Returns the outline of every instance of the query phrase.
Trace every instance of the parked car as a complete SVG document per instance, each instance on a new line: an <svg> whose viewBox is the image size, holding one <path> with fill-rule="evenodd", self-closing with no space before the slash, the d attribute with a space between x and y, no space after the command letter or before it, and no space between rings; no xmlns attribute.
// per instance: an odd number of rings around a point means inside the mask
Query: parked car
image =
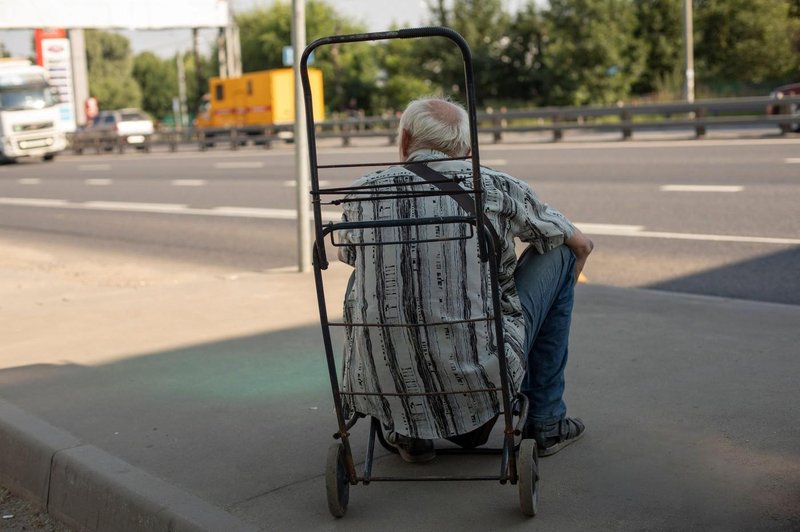
<svg viewBox="0 0 800 532"><path fill-rule="evenodd" d="M122 110L101 111L85 131L93 136L104 133L115 139L117 143L123 143L147 150L154 130L153 122L146 113L137 109L120 109Z"/></svg>

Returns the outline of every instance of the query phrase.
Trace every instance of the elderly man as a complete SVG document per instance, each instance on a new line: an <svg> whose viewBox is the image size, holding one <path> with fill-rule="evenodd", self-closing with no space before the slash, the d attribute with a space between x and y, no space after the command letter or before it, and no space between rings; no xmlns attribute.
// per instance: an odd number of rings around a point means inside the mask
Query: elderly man
<svg viewBox="0 0 800 532"><path fill-rule="evenodd" d="M404 460L414 463L435 457L434 438L446 438L468 448L484 443L502 407L497 393L490 390L499 386L499 371L491 323L479 318L492 314L487 265L480 262L475 236L462 224L341 230L339 259L355 268L345 300L346 339L342 390L364 394L347 396L346 408L380 418ZM499 280L508 376L512 385L530 399L524 437L536 438L540 457L553 454L582 436L586 428L580 419L567 417L563 393L574 285L594 244L559 212L541 201L527 184L506 174L481 167L485 218L492 225L499 241ZM369 174L351 185L365 189L345 197L343 221L392 220L410 218L465 216L460 204L414 170L414 164L423 163L460 187L471 191L471 162L464 160L446 160L470 155L469 118L461 106L443 99L433 98L411 101L400 119L400 157L409 164ZM515 238L529 245L518 259L515 252Z"/></svg>

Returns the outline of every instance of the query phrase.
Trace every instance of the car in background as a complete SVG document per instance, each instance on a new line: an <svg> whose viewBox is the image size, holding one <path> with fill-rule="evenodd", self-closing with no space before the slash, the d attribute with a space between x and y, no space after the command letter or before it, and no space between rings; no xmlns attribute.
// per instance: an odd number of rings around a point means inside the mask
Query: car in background
<svg viewBox="0 0 800 532"><path fill-rule="evenodd" d="M786 97L800 97L800 83L794 83L778 87L770 93L770 98L779 100ZM784 106L780 105L774 105L770 106L769 113L773 115L784 114L788 113L789 114L800 119L800 104L794 103L788 105L788 109L784 109ZM800 122L799 122L792 125L792 129L795 131L800 132Z"/></svg>
<svg viewBox="0 0 800 532"><path fill-rule="evenodd" d="M138 109L129 108L129 109L102 111L95 117L93 121L84 131L92 136L102 135L119 144L133 145L148 152L151 138L154 132L154 123L147 114ZM107 143L108 149L113 149L113 143Z"/></svg>

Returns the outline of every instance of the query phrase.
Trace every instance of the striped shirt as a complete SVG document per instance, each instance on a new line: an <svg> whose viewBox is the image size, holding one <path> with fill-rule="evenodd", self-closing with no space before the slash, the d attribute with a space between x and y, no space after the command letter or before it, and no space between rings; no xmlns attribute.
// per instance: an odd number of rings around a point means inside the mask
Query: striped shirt
<svg viewBox="0 0 800 532"><path fill-rule="evenodd" d="M471 226L464 224L438 224L422 226L351 229L339 231L343 261L355 267L354 285L345 298L344 313L346 332L343 362L342 391L368 395L344 395L346 409L374 416L397 433L419 438L442 438L469 432L493 418L501 409L501 395L495 391L464 393L474 390L491 390L500 386L493 322L484 318L493 314L488 266L479 260L477 239ZM513 276L516 266L515 237L544 253L563 244L576 229L561 213L542 202L527 184L509 175L481 167L485 214L500 238L499 282L507 367L510 381L517 390L525 373L525 323ZM370 194L348 195L343 204L343 221L367 221L459 216L466 214L452 197L436 195L381 199L380 192L440 191L409 170L399 165L364 176L351 186L370 186ZM470 161L440 161L428 166L450 178L459 179L461 187L472 191L472 174ZM447 158L445 154L432 150L419 150L410 155L408 162Z"/></svg>

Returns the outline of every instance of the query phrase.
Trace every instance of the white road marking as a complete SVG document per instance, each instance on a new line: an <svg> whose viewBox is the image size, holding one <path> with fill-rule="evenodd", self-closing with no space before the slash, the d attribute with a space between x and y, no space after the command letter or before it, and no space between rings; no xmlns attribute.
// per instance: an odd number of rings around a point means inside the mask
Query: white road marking
<svg viewBox="0 0 800 532"><path fill-rule="evenodd" d="M107 186L112 184L112 179L104 178L99 178L97 179L87 179L83 182L87 185L92 186Z"/></svg>
<svg viewBox="0 0 800 532"><path fill-rule="evenodd" d="M507 159L485 159L480 161L482 165L490 167L507 165L508 163Z"/></svg>
<svg viewBox="0 0 800 532"><path fill-rule="evenodd" d="M593 235L667 239L746 243L790 245L800 245L800 239L788 238L729 235L719 235L669 232L645 231L642 226L632 226L603 224L577 223L576 225L586 234Z"/></svg>
<svg viewBox="0 0 800 532"><path fill-rule="evenodd" d="M261 161L237 161L233 162L215 162L213 166L216 169L247 169L262 168L265 164Z"/></svg>
<svg viewBox="0 0 800 532"><path fill-rule="evenodd" d="M283 184L287 187L296 187L297 185L297 181L295 180L286 180ZM331 184L331 182L327 180L320 180L319 182L319 186L323 187L327 186Z"/></svg>
<svg viewBox="0 0 800 532"><path fill-rule="evenodd" d="M78 169L82 171L107 171L111 169L111 164L83 164L79 165Z"/></svg>
<svg viewBox="0 0 800 532"><path fill-rule="evenodd" d="M191 208L184 204L169 204L101 201L79 202L71 202L59 199L9 198L0 197L0 205L61 208L76 210L90 210L184 215L244 218L293 220L297 218L297 211L293 209L277 209L223 206L211 208ZM341 216L341 211L323 211L322 215L327 220L339 220Z"/></svg>
<svg viewBox="0 0 800 532"><path fill-rule="evenodd" d="M726 186L704 185L662 185L659 190L666 192L715 192L730 193L741 192L745 188L742 186Z"/></svg>
<svg viewBox="0 0 800 532"><path fill-rule="evenodd" d="M81 203L58 199L12 198L0 198L0 205L58 208L68 209L150 213L243 218L293 220L297 218L297 211L293 209L275 209L225 206L208 209L190 207L180 204L166 204L94 201ZM794 238L702 234L650 231L645 231L643 226L633 225L578 223L576 224L585 234L592 235L687 240L788 245L800 245L800 239ZM322 211L325 220L339 220L342 215L340 211Z"/></svg>
<svg viewBox="0 0 800 532"><path fill-rule="evenodd" d="M66 200L56 199L44 199L22 198L0 198L0 204L16 206L45 207L65 207L69 204Z"/></svg>
<svg viewBox="0 0 800 532"><path fill-rule="evenodd" d="M197 187L204 186L206 185L206 180L198 179L177 179L171 181L171 185L174 186Z"/></svg>
<svg viewBox="0 0 800 532"><path fill-rule="evenodd" d="M785 161L786 164L800 164L800 158L786 158Z"/></svg>
<svg viewBox="0 0 800 532"><path fill-rule="evenodd" d="M41 179L39 178L22 178L18 180L18 183L24 185L37 185L41 183Z"/></svg>

